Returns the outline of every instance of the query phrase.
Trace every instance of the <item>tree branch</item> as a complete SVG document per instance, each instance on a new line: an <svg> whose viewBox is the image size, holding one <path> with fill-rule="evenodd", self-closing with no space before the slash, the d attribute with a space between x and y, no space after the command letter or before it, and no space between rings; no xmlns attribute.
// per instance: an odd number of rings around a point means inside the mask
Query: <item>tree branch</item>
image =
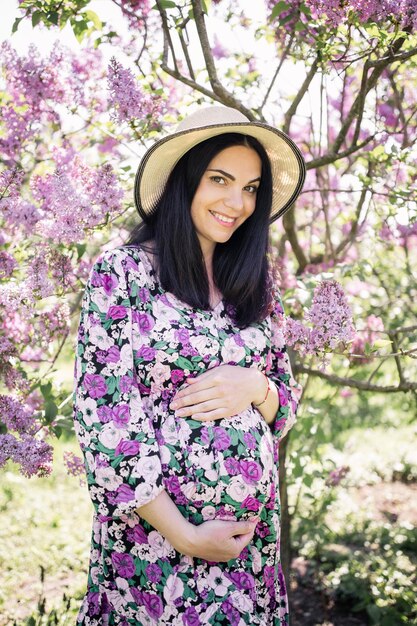
<svg viewBox="0 0 417 626"><path fill-rule="evenodd" d="M272 79L264 97L263 102L258 110L260 115L261 114L271 92L273 86L281 69L291 47L294 39L294 35L292 33L290 39L284 50L277 68Z"/></svg>
<svg viewBox="0 0 417 626"><path fill-rule="evenodd" d="M288 134L293 116L294 116L299 105L304 96L308 89L317 71L319 63L318 58L316 58L313 63L307 75L298 92L284 116L284 120L283 131Z"/></svg>
<svg viewBox="0 0 417 626"><path fill-rule="evenodd" d="M212 89L218 100L226 105L237 109L243 113L249 119L254 121L255 117L252 111L248 109L227 90L225 88L218 79L217 72L211 50L204 18L204 14L201 0L192 0L192 5L194 17L207 72Z"/></svg>
<svg viewBox="0 0 417 626"><path fill-rule="evenodd" d="M342 152L336 152L332 151L320 157L307 162L306 165L307 170L314 169L328 164L333 163L338 160L346 157L361 149L369 143L375 138L375 135L369 135L365 140L358 144L354 145Z"/></svg>
<svg viewBox="0 0 417 626"><path fill-rule="evenodd" d="M294 208L293 207L285 213L283 217L283 224L288 240L290 243L295 256L298 262L299 266L297 273L301 273L304 269L308 263L307 258L298 240L296 229L295 216Z"/></svg>
<svg viewBox="0 0 417 626"><path fill-rule="evenodd" d="M409 382L405 381L396 386L392 385L388 386L375 385L365 381L362 381L351 378L346 378L331 374L326 373L321 371L306 367L300 364L295 364L294 371L297 374L306 374L318 377L334 384L341 386L345 386L355 388L364 391L371 391L379 393L392 393L413 391L417 391L417 382Z"/></svg>

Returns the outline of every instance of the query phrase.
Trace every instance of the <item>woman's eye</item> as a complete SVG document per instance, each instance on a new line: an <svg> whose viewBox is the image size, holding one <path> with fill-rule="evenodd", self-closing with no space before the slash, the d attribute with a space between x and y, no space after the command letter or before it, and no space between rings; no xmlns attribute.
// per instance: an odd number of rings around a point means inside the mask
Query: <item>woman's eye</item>
<svg viewBox="0 0 417 626"><path fill-rule="evenodd" d="M250 185L245 188L249 193L253 194L257 192L258 188L257 186Z"/></svg>
<svg viewBox="0 0 417 626"><path fill-rule="evenodd" d="M224 184L225 181L223 177L221 176L211 176L210 179L211 180L214 182L222 184Z"/></svg>

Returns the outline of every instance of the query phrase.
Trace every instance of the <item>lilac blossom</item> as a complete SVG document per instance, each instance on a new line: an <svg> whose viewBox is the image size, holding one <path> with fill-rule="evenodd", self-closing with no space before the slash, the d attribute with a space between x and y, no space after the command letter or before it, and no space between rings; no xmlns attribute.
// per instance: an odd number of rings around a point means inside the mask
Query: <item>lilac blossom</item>
<svg viewBox="0 0 417 626"><path fill-rule="evenodd" d="M284 326L284 333L287 344L303 354L319 354L332 351L341 344L346 344L353 340L355 334L351 311L342 288L335 280L323 281L315 288L311 307L305 312L305 319L309 326L298 320L286 318Z"/></svg>
<svg viewBox="0 0 417 626"><path fill-rule="evenodd" d="M121 123L126 121L130 122L137 119L142 120L147 120L150 126L157 125L162 109L162 101L160 97L155 95L146 93L140 86L130 69L126 69L113 57L110 62L108 72L108 87L110 94L109 106L113 109L112 116L117 122Z"/></svg>
<svg viewBox="0 0 417 626"><path fill-rule="evenodd" d="M20 472L27 477L48 475L51 471L51 467L53 452L52 446L41 439L37 439L30 435L25 434L19 439L8 433L5 434L0 434L0 468L4 466L7 461L11 460L20 466Z"/></svg>
<svg viewBox="0 0 417 626"><path fill-rule="evenodd" d="M37 226L38 233L48 237L53 237L55 241L66 243L82 240L85 234L85 230L93 228L104 222L108 214L117 215L121 210L124 193L117 181L111 165L107 164L94 168L88 165L77 155L73 155L72 151L67 155L65 150L54 153L57 165L55 172L33 177L31 181L32 192L35 199L39 202L42 218Z"/></svg>
<svg viewBox="0 0 417 626"><path fill-rule="evenodd" d="M85 468L83 460L72 452L68 451L65 451L63 456L64 458L64 464L66 468L68 474L77 477L85 475Z"/></svg>

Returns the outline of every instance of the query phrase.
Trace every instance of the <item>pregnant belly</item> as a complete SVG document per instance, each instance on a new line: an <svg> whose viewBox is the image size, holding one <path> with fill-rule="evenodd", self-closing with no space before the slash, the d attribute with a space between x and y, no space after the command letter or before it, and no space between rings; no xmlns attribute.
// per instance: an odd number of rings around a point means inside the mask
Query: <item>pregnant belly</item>
<svg viewBox="0 0 417 626"><path fill-rule="evenodd" d="M176 420L178 455L178 465L174 473L172 467L166 482L166 487L186 515L196 523L212 519L245 519L259 513L273 499L277 477L277 470L273 461L273 442L271 433L257 409L249 408L235 417L214 422L204 423L193 420Z"/></svg>

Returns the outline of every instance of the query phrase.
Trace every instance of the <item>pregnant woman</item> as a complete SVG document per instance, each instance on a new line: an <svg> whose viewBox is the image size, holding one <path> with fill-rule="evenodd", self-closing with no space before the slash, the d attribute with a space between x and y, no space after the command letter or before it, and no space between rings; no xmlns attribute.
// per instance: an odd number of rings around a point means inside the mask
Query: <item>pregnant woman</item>
<svg viewBox="0 0 417 626"><path fill-rule="evenodd" d="M237 110L216 106L201 109L182 122L176 132L152 145L141 161L135 183L135 201L142 220L125 246L102 253L93 267L85 291L79 329L75 374L74 416L77 435L84 455L90 493L95 509L88 587L77 621L87 626L136 625L283 625L289 623L286 589L280 562L280 509L278 483L278 443L294 422L301 389L294 381L282 336L283 309L267 259L269 224L290 208L301 189L306 171L299 150L285 134L267 125L251 122Z"/></svg>

